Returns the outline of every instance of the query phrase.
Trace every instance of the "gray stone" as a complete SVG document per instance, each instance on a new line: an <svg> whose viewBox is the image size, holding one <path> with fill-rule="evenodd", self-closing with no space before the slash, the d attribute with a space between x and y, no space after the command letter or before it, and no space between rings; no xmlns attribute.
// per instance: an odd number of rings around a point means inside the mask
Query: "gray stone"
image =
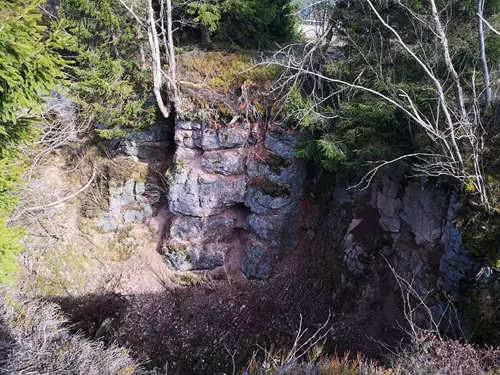
<svg viewBox="0 0 500 375"><path fill-rule="evenodd" d="M225 239L229 237L233 232L237 218L225 212L219 215L210 216L205 219L206 225L205 239L209 241L217 241Z"/></svg>
<svg viewBox="0 0 500 375"><path fill-rule="evenodd" d="M174 176L172 185L169 191L169 204L171 211L187 215L203 217L218 214L233 205L243 202L246 188L246 181L244 176L227 178L214 175L208 175L204 176L188 166Z"/></svg>
<svg viewBox="0 0 500 375"><path fill-rule="evenodd" d="M286 222L286 217L283 215L261 215L251 214L248 218L248 223L251 230L261 238L265 240L277 240L281 239L282 233L284 229Z"/></svg>
<svg viewBox="0 0 500 375"><path fill-rule="evenodd" d="M176 131L177 129L188 130L200 130L202 126L201 122L195 121L189 121L181 120L177 120L176 123Z"/></svg>
<svg viewBox="0 0 500 375"><path fill-rule="evenodd" d="M397 233L400 231L402 223L399 215L401 208L402 203L400 199L396 199L385 195L380 191L377 198L377 208L379 212L380 216L380 223L383 228L387 231L393 233Z"/></svg>
<svg viewBox="0 0 500 375"><path fill-rule="evenodd" d="M236 123L218 130L205 128L202 131L201 147L206 151L220 149L227 149L240 147L246 144L250 136L250 127L246 124Z"/></svg>
<svg viewBox="0 0 500 375"><path fill-rule="evenodd" d="M207 151L204 153L201 161L203 170L208 173L222 174L222 175L226 176L242 174L244 172L245 162L245 153L240 148L235 150L219 151Z"/></svg>
<svg viewBox="0 0 500 375"><path fill-rule="evenodd" d="M143 211L134 210L130 210L132 211L125 211L123 217L125 222L128 223L138 222L142 222L145 220L146 216Z"/></svg>
<svg viewBox="0 0 500 375"><path fill-rule="evenodd" d="M193 259L199 259L199 250L195 247L189 247L180 252L174 251L165 253L165 259L168 265L175 270L184 271L191 270L195 268L191 261Z"/></svg>
<svg viewBox="0 0 500 375"><path fill-rule="evenodd" d="M440 270L442 274L442 281L443 279L442 289L446 291L459 286L460 282L464 279L473 277L479 269L479 264L473 255L467 250L463 244L462 235L460 231L451 224L450 224L445 227L441 241L444 246L444 252L440 262Z"/></svg>
<svg viewBox="0 0 500 375"><path fill-rule="evenodd" d="M178 239L185 241L189 241L193 240L198 239L203 236L206 228L205 223L203 218L182 215L178 215L172 219L172 223L170 229L170 238L177 240Z"/></svg>
<svg viewBox="0 0 500 375"><path fill-rule="evenodd" d="M235 223L235 218L229 215L224 214L206 217L196 217L179 214L174 217L170 229L170 238L174 240L190 241L199 240L204 241L202 242L223 240L231 235L233 231Z"/></svg>
<svg viewBox="0 0 500 375"><path fill-rule="evenodd" d="M203 215L206 216L218 213L229 207L239 203L243 203L246 189L246 181L244 177L245 176L229 178L221 178L214 176L200 176L198 180L199 184L199 188L200 204L207 214Z"/></svg>
<svg viewBox="0 0 500 375"><path fill-rule="evenodd" d="M284 215L293 211L297 202L292 199L292 197L274 197L264 193L256 187L250 186L247 190L245 201L245 205L250 208L252 212L262 215L280 214Z"/></svg>
<svg viewBox="0 0 500 375"><path fill-rule="evenodd" d="M389 198L395 199L401 189L401 184L397 181L395 179L391 179L387 176L384 176L382 180L382 194Z"/></svg>
<svg viewBox="0 0 500 375"><path fill-rule="evenodd" d="M118 222L114 220L106 219L103 218L99 220L95 225L97 227L102 231L105 232L116 231L114 230L118 229Z"/></svg>
<svg viewBox="0 0 500 375"><path fill-rule="evenodd" d="M199 258L192 262L197 269L213 269L220 266L224 265L224 258L226 253L228 249L228 245L219 243L207 243L203 248L203 252L199 253Z"/></svg>
<svg viewBox="0 0 500 375"><path fill-rule="evenodd" d="M242 272L248 277L253 278L264 279L264 280L269 278L271 273L271 260L268 255L268 251L265 247L257 245L252 245L247 247L243 258L242 267Z"/></svg>
<svg viewBox="0 0 500 375"><path fill-rule="evenodd" d="M270 132L266 132L265 147L269 150L276 154L286 158L290 160L295 160L294 154L297 149L298 138L296 133L290 134L286 133L280 134Z"/></svg>
<svg viewBox="0 0 500 375"><path fill-rule="evenodd" d="M405 189L405 193L402 204L402 210L400 214L401 219L410 227L411 231L415 236L416 243L420 245L426 242L433 244L441 237L443 224L446 217L446 195L440 190L431 188L423 190L419 181L410 181Z"/></svg>
<svg viewBox="0 0 500 375"><path fill-rule="evenodd" d="M120 148L122 153L128 156L137 157L141 159L149 159L156 160L163 159L166 154L166 150L170 145L170 130L162 125L156 124L141 132L133 133L128 135L126 140L122 142Z"/></svg>

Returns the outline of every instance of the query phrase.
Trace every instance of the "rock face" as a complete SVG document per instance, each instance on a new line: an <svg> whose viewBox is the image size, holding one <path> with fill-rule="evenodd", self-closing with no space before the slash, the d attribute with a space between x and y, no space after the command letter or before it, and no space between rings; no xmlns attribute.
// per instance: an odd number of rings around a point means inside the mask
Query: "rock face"
<svg viewBox="0 0 500 375"><path fill-rule="evenodd" d="M360 310L378 305L397 310L394 300L401 300L400 286L396 282L396 276L410 282L415 293L426 298L425 303L429 306L437 321L450 310L448 301L453 302L456 308L462 308L467 302L460 294L460 283L471 279L478 272L479 264L475 258L463 245L461 232L454 226L454 221L463 208L464 203L454 194L450 194L443 188L417 180L400 181L384 176L373 180L369 188L362 192L344 189L340 186L335 188L332 195L332 203L329 220L332 231L338 239L343 236L342 246L343 258L342 283L344 287L357 289L360 294L357 303ZM453 325L458 323L464 329L467 325L465 314L455 311L453 319L444 318ZM418 324L425 326L430 318L428 312L416 310L414 317Z"/></svg>
<svg viewBox="0 0 500 375"><path fill-rule="evenodd" d="M210 126L205 123L190 121L177 121L174 138L177 145L173 166L170 172L168 200L172 218L164 246L164 252L171 266L181 270L202 269L212 269L222 265L229 252L240 251L241 269L246 276L264 279L270 276L273 262L281 252L294 247L297 242L296 236L298 208L306 175L305 164L293 157L301 134L276 126L242 121L227 125Z"/></svg>
<svg viewBox="0 0 500 375"><path fill-rule="evenodd" d="M159 201L162 194L162 183L159 173L166 161L172 137L167 127L161 124L156 124L142 132L132 133L123 141L114 140L109 143L108 150L114 158L109 161L109 172L107 178L108 189L107 193L108 207L107 211L96 219L95 227L104 232L114 232L121 226L130 226L135 223L147 222L153 215L153 205Z"/></svg>

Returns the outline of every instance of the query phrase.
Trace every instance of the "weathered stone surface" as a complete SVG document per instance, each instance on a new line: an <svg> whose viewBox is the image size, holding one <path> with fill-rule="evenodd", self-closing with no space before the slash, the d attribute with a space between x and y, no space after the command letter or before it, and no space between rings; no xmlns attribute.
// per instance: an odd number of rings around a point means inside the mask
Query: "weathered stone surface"
<svg viewBox="0 0 500 375"><path fill-rule="evenodd" d="M242 174L244 172L246 157L244 150L240 149L235 150L215 151L206 151L203 155L201 162L203 170L207 173L220 174L226 176Z"/></svg>
<svg viewBox="0 0 500 375"><path fill-rule="evenodd" d="M171 134L169 129L159 124L155 124L144 131L130 134L125 141L121 142L120 149L123 154L140 158L138 159L159 160L163 160L166 156L166 151L170 144Z"/></svg>
<svg viewBox="0 0 500 375"><path fill-rule="evenodd" d="M122 220L128 223L135 222L142 222L152 217L153 211L151 205L147 203L143 196L146 192L146 187L145 183L132 180L128 180L117 185L110 186L108 190L109 197L108 202L109 209L106 216L115 220Z"/></svg>
<svg viewBox="0 0 500 375"><path fill-rule="evenodd" d="M201 238L204 234L206 227L204 218L199 217L195 217L182 215L178 215L173 218L172 223L170 229L170 237L175 239L179 239L185 241L190 241L195 240Z"/></svg>
<svg viewBox="0 0 500 375"><path fill-rule="evenodd" d="M198 121L181 120L177 120L176 123L176 130L201 130L202 126L202 123Z"/></svg>
<svg viewBox="0 0 500 375"><path fill-rule="evenodd" d="M295 160L294 154L298 147L298 143L304 136L298 132L290 130L279 130L276 132L267 131L265 139L265 147L272 152L276 154L286 158L290 160Z"/></svg>
<svg viewBox="0 0 500 375"><path fill-rule="evenodd" d="M402 186L401 185L398 181L394 179L390 179L387 175L382 178L382 194L387 197L390 198L395 199L400 191Z"/></svg>
<svg viewBox="0 0 500 375"><path fill-rule="evenodd" d="M446 195L440 190L431 188L424 190L420 182L416 181L410 181L406 187L402 204L402 210L400 216L403 221L410 226L411 230L414 234L416 243L421 244L428 242L433 244L437 242L441 236L442 232L443 222L445 218L447 204Z"/></svg>
<svg viewBox="0 0 500 375"><path fill-rule="evenodd" d="M263 215L251 214L248 218L248 223L250 228L256 235L262 239L267 240L274 240L282 237L283 230L286 224L286 217L283 215Z"/></svg>
<svg viewBox="0 0 500 375"><path fill-rule="evenodd" d="M205 151L221 149L227 149L240 147L246 144L250 136L250 126L246 123L244 124L236 123L219 129L210 129L205 127L202 131L201 142L201 146Z"/></svg>
<svg viewBox="0 0 500 375"><path fill-rule="evenodd" d="M215 269L215 268L223 265L225 255L228 250L229 245L222 243L208 243L203 247L203 251L200 253L198 258L193 260L193 265L194 263L196 269Z"/></svg>
<svg viewBox="0 0 500 375"><path fill-rule="evenodd" d="M463 279L472 277L477 273L479 264L472 254L464 247L462 240L462 235L458 229L452 226L447 226L444 230L441 240L444 245L444 252L440 264L440 270L443 276L443 290L448 290L458 286Z"/></svg>
<svg viewBox="0 0 500 375"><path fill-rule="evenodd" d="M251 211L261 215L269 215L276 214L279 210L279 213L285 215L293 211L294 207L294 202L291 196L286 197L274 196L264 193L261 189L251 185L247 190L245 201L245 205L251 209Z"/></svg>
<svg viewBox="0 0 500 375"><path fill-rule="evenodd" d="M380 216L380 223L382 227L387 231L393 233L397 233L400 231L402 223L401 221L400 214L401 207L402 205L401 200L389 197L380 192L377 199L377 206Z"/></svg>
<svg viewBox="0 0 500 375"><path fill-rule="evenodd" d="M272 263L276 250L277 244L263 241L254 236L251 235L248 241L248 244L246 248L242 263L242 271L246 276L251 278L266 279L270 277L272 269Z"/></svg>
<svg viewBox="0 0 500 375"><path fill-rule="evenodd" d="M173 183L169 191L169 203L171 211L187 215L203 217L218 214L233 205L243 202L246 188L246 181L244 176L237 177L225 178L213 175L205 175L188 165L173 176Z"/></svg>
<svg viewBox="0 0 500 375"><path fill-rule="evenodd" d="M184 271L195 269L195 265L194 264L199 257L200 251L199 245L190 246L186 245L176 244L170 244L164 251L166 261L169 266L175 270Z"/></svg>
<svg viewBox="0 0 500 375"><path fill-rule="evenodd" d="M245 176L228 178L219 178L215 176L199 176L199 185L200 203L201 207L211 214L222 212L225 209L239 203L243 203L246 189L246 181L244 177Z"/></svg>
<svg viewBox="0 0 500 375"><path fill-rule="evenodd" d="M206 223L205 239L209 241L219 241L228 238L232 234L236 224L236 219L235 215L231 212L223 212L221 215L210 216L205 219Z"/></svg>
<svg viewBox="0 0 500 375"><path fill-rule="evenodd" d="M206 217L196 217L179 214L173 218L170 229L170 238L177 239L184 241L192 241L196 240L211 241L217 241L222 240L230 236L235 226L235 217L229 213L230 214L222 213L224 214Z"/></svg>
<svg viewBox="0 0 500 375"><path fill-rule="evenodd" d="M222 265L223 265L224 257L228 249L228 245L223 243L209 243L204 245L185 242L187 243L177 243L173 242L165 248L165 256L168 264L174 269L184 271L188 270L213 269Z"/></svg>
<svg viewBox="0 0 500 375"><path fill-rule="evenodd" d="M210 128L205 124L194 122L178 122L175 137L178 147L174 158L176 167L171 172L168 201L173 217L169 230L170 242L179 241L185 245L184 253L190 253L183 258L180 254L168 255L176 268L211 268L221 265L225 254L232 241L239 238L241 229L245 230L244 239L239 242L244 245L244 272L250 277L265 278L269 277L274 254L281 250L293 249L298 243L296 232L299 201L302 195L306 171L304 162L280 156L280 152L291 157L296 145L296 132L284 132L284 140L271 139L266 142L279 152L271 153L264 148L266 127L261 124L237 123L230 125ZM169 250L169 254L180 253Z"/></svg>

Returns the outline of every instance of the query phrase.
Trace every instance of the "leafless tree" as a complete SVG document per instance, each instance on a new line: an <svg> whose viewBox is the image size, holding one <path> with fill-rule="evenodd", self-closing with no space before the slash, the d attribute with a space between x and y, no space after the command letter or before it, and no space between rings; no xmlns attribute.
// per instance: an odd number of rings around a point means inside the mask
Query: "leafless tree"
<svg viewBox="0 0 500 375"><path fill-rule="evenodd" d="M435 94L435 107L428 113L424 113L418 107L412 94L401 89L395 90L389 87L384 91L375 89L363 84L361 75L354 82L349 82L329 76L316 68L325 57L325 48L320 46L325 40L328 30L315 42L310 42L297 54L297 45L285 46L267 63L282 66L285 71L274 89L285 91L289 86L297 85L306 80L312 81L313 93L326 84L330 84L345 92L355 90L367 93L397 108L426 135L432 145L428 150L404 155L393 160L377 161L377 166L364 176L356 187L367 187L374 176L384 166L406 159L412 161L414 176L447 176L455 179L476 192L484 206L488 206L488 198L482 168L483 140L486 130L483 126L480 110L482 91L477 89L473 79L466 86L472 88L472 94L464 92L464 77L460 76L452 60L447 32L435 1L430 0L430 14L422 17L400 2L397 2L419 28L424 28L434 34L436 54L428 56L424 53L418 53L418 48L405 41L403 37L378 10L371 0L365 0L368 8L381 27L392 35L392 41L401 47L403 52L416 62L432 84ZM367 67L389 86L380 69L371 65L365 57ZM447 72L447 76L438 75L436 67L435 58L443 62ZM325 98L320 95L314 98L315 107L338 93L337 91ZM484 20L480 13L477 18ZM318 63L318 53L322 55ZM310 109L315 113L315 108Z"/></svg>
<svg viewBox="0 0 500 375"><path fill-rule="evenodd" d="M484 29L483 20L484 0L478 0L477 7L478 29L478 39L480 50L480 57L482 66L483 74L483 78L485 94L485 101L486 107L490 105L492 101L492 94L490 85L489 70L486 58L485 41Z"/></svg>
<svg viewBox="0 0 500 375"><path fill-rule="evenodd" d="M127 4L125 0L120 0L121 4L125 7L138 23L140 27L147 30L149 49L151 60L151 69L153 80L153 91L158 106L162 114L166 119L170 114L170 109L165 103L162 94L162 89L166 78L170 101L175 105L178 98L178 91L176 75L176 61L174 48L172 22L172 4L171 0L162 0L161 7L162 13L164 9L164 1L166 5L166 13L160 15L161 19L160 23L157 22L153 5L153 0L147 0L147 5L146 14L141 14L133 9L133 4ZM168 73L162 69L162 62L159 37L157 29L161 27L161 34L166 36L164 43L166 44L169 66ZM167 22L166 31L164 27L163 17L166 17Z"/></svg>

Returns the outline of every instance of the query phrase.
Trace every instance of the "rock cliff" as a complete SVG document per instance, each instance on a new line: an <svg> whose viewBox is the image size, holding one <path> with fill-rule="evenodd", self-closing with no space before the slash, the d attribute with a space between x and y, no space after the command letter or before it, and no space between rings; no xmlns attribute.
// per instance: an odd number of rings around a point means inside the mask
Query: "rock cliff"
<svg viewBox="0 0 500 375"><path fill-rule="evenodd" d="M229 125L189 121L177 121L175 131L175 140L177 147L169 177L168 205L171 213L170 225L167 231L163 249L168 261L173 268L182 270L211 269L224 266L236 272L240 270L247 276L264 279L270 276L273 263L282 253L294 248L297 244L298 208L306 175L305 164L293 156L300 138L300 133L274 125L239 121Z"/></svg>

